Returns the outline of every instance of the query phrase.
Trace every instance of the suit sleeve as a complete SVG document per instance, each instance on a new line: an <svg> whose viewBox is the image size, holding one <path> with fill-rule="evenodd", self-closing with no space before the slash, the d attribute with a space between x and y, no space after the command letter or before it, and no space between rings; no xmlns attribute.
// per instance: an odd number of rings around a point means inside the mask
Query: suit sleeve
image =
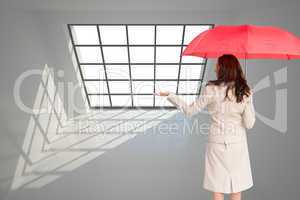
<svg viewBox="0 0 300 200"><path fill-rule="evenodd" d="M169 101L175 106L182 112L187 116L190 117L195 114L195 113L200 111L208 105L212 100L212 93L209 88L209 86L205 86L203 89L202 94L193 102L194 103L188 104L177 95L173 93L171 93L167 96L167 100Z"/></svg>
<svg viewBox="0 0 300 200"><path fill-rule="evenodd" d="M253 94L251 90L251 95L249 96L245 105L245 108L242 114L243 121L244 125L247 129L249 129L253 128L254 125L256 120L255 113L255 109L253 103Z"/></svg>

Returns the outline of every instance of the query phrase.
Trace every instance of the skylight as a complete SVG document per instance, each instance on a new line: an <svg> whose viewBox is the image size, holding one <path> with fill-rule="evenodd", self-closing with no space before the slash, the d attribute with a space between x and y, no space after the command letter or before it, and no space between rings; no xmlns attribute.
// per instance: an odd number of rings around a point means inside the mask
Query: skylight
<svg viewBox="0 0 300 200"><path fill-rule="evenodd" d="M180 56L184 49L191 40L200 33L211 28L214 25L202 24L151 24L144 25L130 24L110 25L92 24L72 24L68 25L72 43L87 99L90 108L120 108L124 107L133 108L168 108L174 106L163 98L153 94L158 91L170 91L177 94L189 103L195 100L201 91L201 87L206 65L206 59L202 58L187 56L182 57Z"/></svg>

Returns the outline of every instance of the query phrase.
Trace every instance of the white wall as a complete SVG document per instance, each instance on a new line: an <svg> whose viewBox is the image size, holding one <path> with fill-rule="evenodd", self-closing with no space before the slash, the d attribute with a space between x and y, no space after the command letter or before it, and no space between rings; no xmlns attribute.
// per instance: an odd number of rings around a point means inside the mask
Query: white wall
<svg viewBox="0 0 300 200"><path fill-rule="evenodd" d="M165 1L162 8L159 2L147 7L140 4L135 7L117 3L103 4L94 2L90 4L85 3L90 11L86 11L80 7L66 1L60 5L60 1L55 2L48 7L36 2L21 4L13 0L10 6L7 0L5 6L1 6L0 19L1 73L0 86L2 94L0 107L1 111L0 156L0 199L7 195L19 155L28 121L30 116L22 112L16 107L12 94L14 82L19 75L26 70L34 68L41 69L47 64L55 69L63 69L65 73L64 81L77 81L67 47L68 36L66 30L66 23L200 23L233 24L246 23L275 25L280 26L300 35L299 20L300 15L298 9L300 5L297 1L278 2L265 0L261 2L246 1L233 4L228 1L208 1L199 3L195 1L190 6L187 1L169 2ZM286 85L288 89L288 132L284 135L258 121L249 139L255 177L256 187L249 198L256 199L263 199L281 200L287 197L296 199L300 182L298 170L300 166L299 156L300 150L298 143L300 138L298 121L300 114L298 103L300 99L298 86L300 70L298 61L289 61L288 66L288 81ZM285 62L279 61L247 61L249 82L253 85L264 77L281 68ZM266 115L272 116L275 102L265 96L275 95L271 91L257 96L255 103L258 110ZM23 84L22 97L27 104L33 104L40 79L36 77ZM155 154L153 161L159 165L166 157ZM213 78L212 63L209 63L206 79ZM203 145L200 140L192 145L190 153L196 149L198 145ZM103 178L109 180L112 175L107 170ZM128 148L124 156L130 157L132 149ZM139 143L137 139L136 145L145 144L147 139ZM109 10L101 9L101 5L106 5ZM83 104L79 94L78 99L78 104ZM172 173L173 179L182 178ZM111 189L115 185L111 183L106 187ZM108 159L121 159L118 155ZM176 151L173 153L164 156L176 156ZM73 6L77 8L74 12L69 8ZM150 176L159 171L150 171ZM88 177L88 170L82 174ZM122 157L122 161L126 162L126 158ZM186 160L191 164L194 160ZM202 197L200 192L197 197ZM186 184L194 184L192 181ZM198 158L194 156L189 159ZM65 191L70 188L66 186Z"/></svg>

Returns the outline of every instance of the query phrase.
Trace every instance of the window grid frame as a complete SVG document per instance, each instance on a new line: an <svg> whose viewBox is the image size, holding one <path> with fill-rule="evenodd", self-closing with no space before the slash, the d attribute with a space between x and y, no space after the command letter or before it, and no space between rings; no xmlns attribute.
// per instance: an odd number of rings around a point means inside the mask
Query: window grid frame
<svg viewBox="0 0 300 200"><path fill-rule="evenodd" d="M201 90L203 83L205 73L207 64L207 58L203 58L203 62L195 63L182 62L182 54L184 47L189 46L186 44L184 44L186 26L209 26L208 30L214 28L214 24L67 24L72 45L72 49L74 52L81 79L84 89L85 95L87 99L88 103L90 109L118 109L122 108L135 109L139 108L144 109L175 109L175 106L158 106L155 101L156 97L155 95L156 89L156 81L177 81L176 92L177 95L191 95L198 96L201 94ZM126 44L102 44L99 26L125 26L126 30ZM129 39L128 26L154 26L154 44L129 44ZM157 44L157 26L183 26L181 44ZM97 29L99 44L76 44L74 40L72 29L73 26L95 26ZM145 63L132 63L130 60L130 47L154 47L154 58L153 62ZM81 63L78 56L76 48L79 47L99 47L101 51L102 58L102 62L98 63ZM126 47L128 59L128 63L106 63L103 50L103 47ZM180 55L179 62L163 63L156 62L156 47L180 47ZM131 65L153 65L154 71L154 75L153 79L136 79L132 78L131 69ZM129 71L129 79L109 79L107 75L106 65L128 65ZM177 79L156 79L156 69L157 65L175 65L180 68L178 68L178 74ZM82 72L82 65L103 66L104 71L105 79L85 79ZM181 79L180 74L182 65L194 65L201 66L201 70L199 79ZM85 83L89 81L105 81L107 86L107 93L88 93ZM116 81L129 81L130 85L130 93L111 93L109 87L109 83ZM153 93L133 93L132 82L137 81L153 82ZM199 82L197 90L195 93L179 93L179 81L197 81ZM124 95L131 96L131 106L113 106L111 98L112 95ZM134 104L134 100L133 96L138 96L141 95L153 95L153 106L137 106ZM92 106L89 97L93 95L104 96L109 96L110 106Z"/></svg>
<svg viewBox="0 0 300 200"><path fill-rule="evenodd" d="M99 26L96 26L97 30L98 38L100 46L101 45L100 47L102 58L104 72L106 81L107 89L108 93L110 94L110 91L108 79L106 67L104 54L103 52L101 36L99 28ZM111 106L112 108L112 104L111 95L109 95L110 108ZM85 83L85 79L83 79L84 84ZM87 95L89 96L89 92ZM76 47L75 48L76 50ZM91 109L91 106L90 107Z"/></svg>
<svg viewBox="0 0 300 200"><path fill-rule="evenodd" d="M132 76L131 65L130 54L129 39L128 29L128 25L127 24L125 25L126 31L126 36L127 52L128 60L129 74L130 84L131 100L131 104L132 108L134 106L134 102L132 101L134 101L133 97L132 82Z"/></svg>
<svg viewBox="0 0 300 200"><path fill-rule="evenodd" d="M156 42L157 38L157 25L155 25L154 28L154 66L153 64L154 68L154 73L153 88L153 94L157 93L156 92L156 86L155 88L156 84L156 50L157 40ZM156 98L154 94L153 96L153 106L154 108L156 104L155 100L156 102Z"/></svg>
<svg viewBox="0 0 300 200"><path fill-rule="evenodd" d="M179 65L178 72L177 85L176 89L176 93L178 96L179 84L180 76L181 72L182 58L182 56L180 56ZM183 26L183 30L182 34L181 45L180 55L182 55L184 42L185 36L185 27L187 26ZM202 86L202 83L201 84Z"/></svg>

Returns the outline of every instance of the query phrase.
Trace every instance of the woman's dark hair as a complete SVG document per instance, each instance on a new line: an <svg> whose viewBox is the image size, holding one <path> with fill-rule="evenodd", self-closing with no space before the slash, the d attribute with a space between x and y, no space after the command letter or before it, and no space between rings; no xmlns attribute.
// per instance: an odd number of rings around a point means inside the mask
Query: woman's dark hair
<svg viewBox="0 0 300 200"><path fill-rule="evenodd" d="M225 83L225 84L230 82L235 84L229 84L226 91L226 95L225 98L228 98L228 92L230 88L235 88L235 92L236 100L238 103L242 101L245 94L248 97L250 94L250 88L248 85L244 75L240 64L238 60L234 55L228 54L224 54L218 58L217 63L218 68L217 73L217 80L212 80L207 83L207 85L219 85L223 83Z"/></svg>

